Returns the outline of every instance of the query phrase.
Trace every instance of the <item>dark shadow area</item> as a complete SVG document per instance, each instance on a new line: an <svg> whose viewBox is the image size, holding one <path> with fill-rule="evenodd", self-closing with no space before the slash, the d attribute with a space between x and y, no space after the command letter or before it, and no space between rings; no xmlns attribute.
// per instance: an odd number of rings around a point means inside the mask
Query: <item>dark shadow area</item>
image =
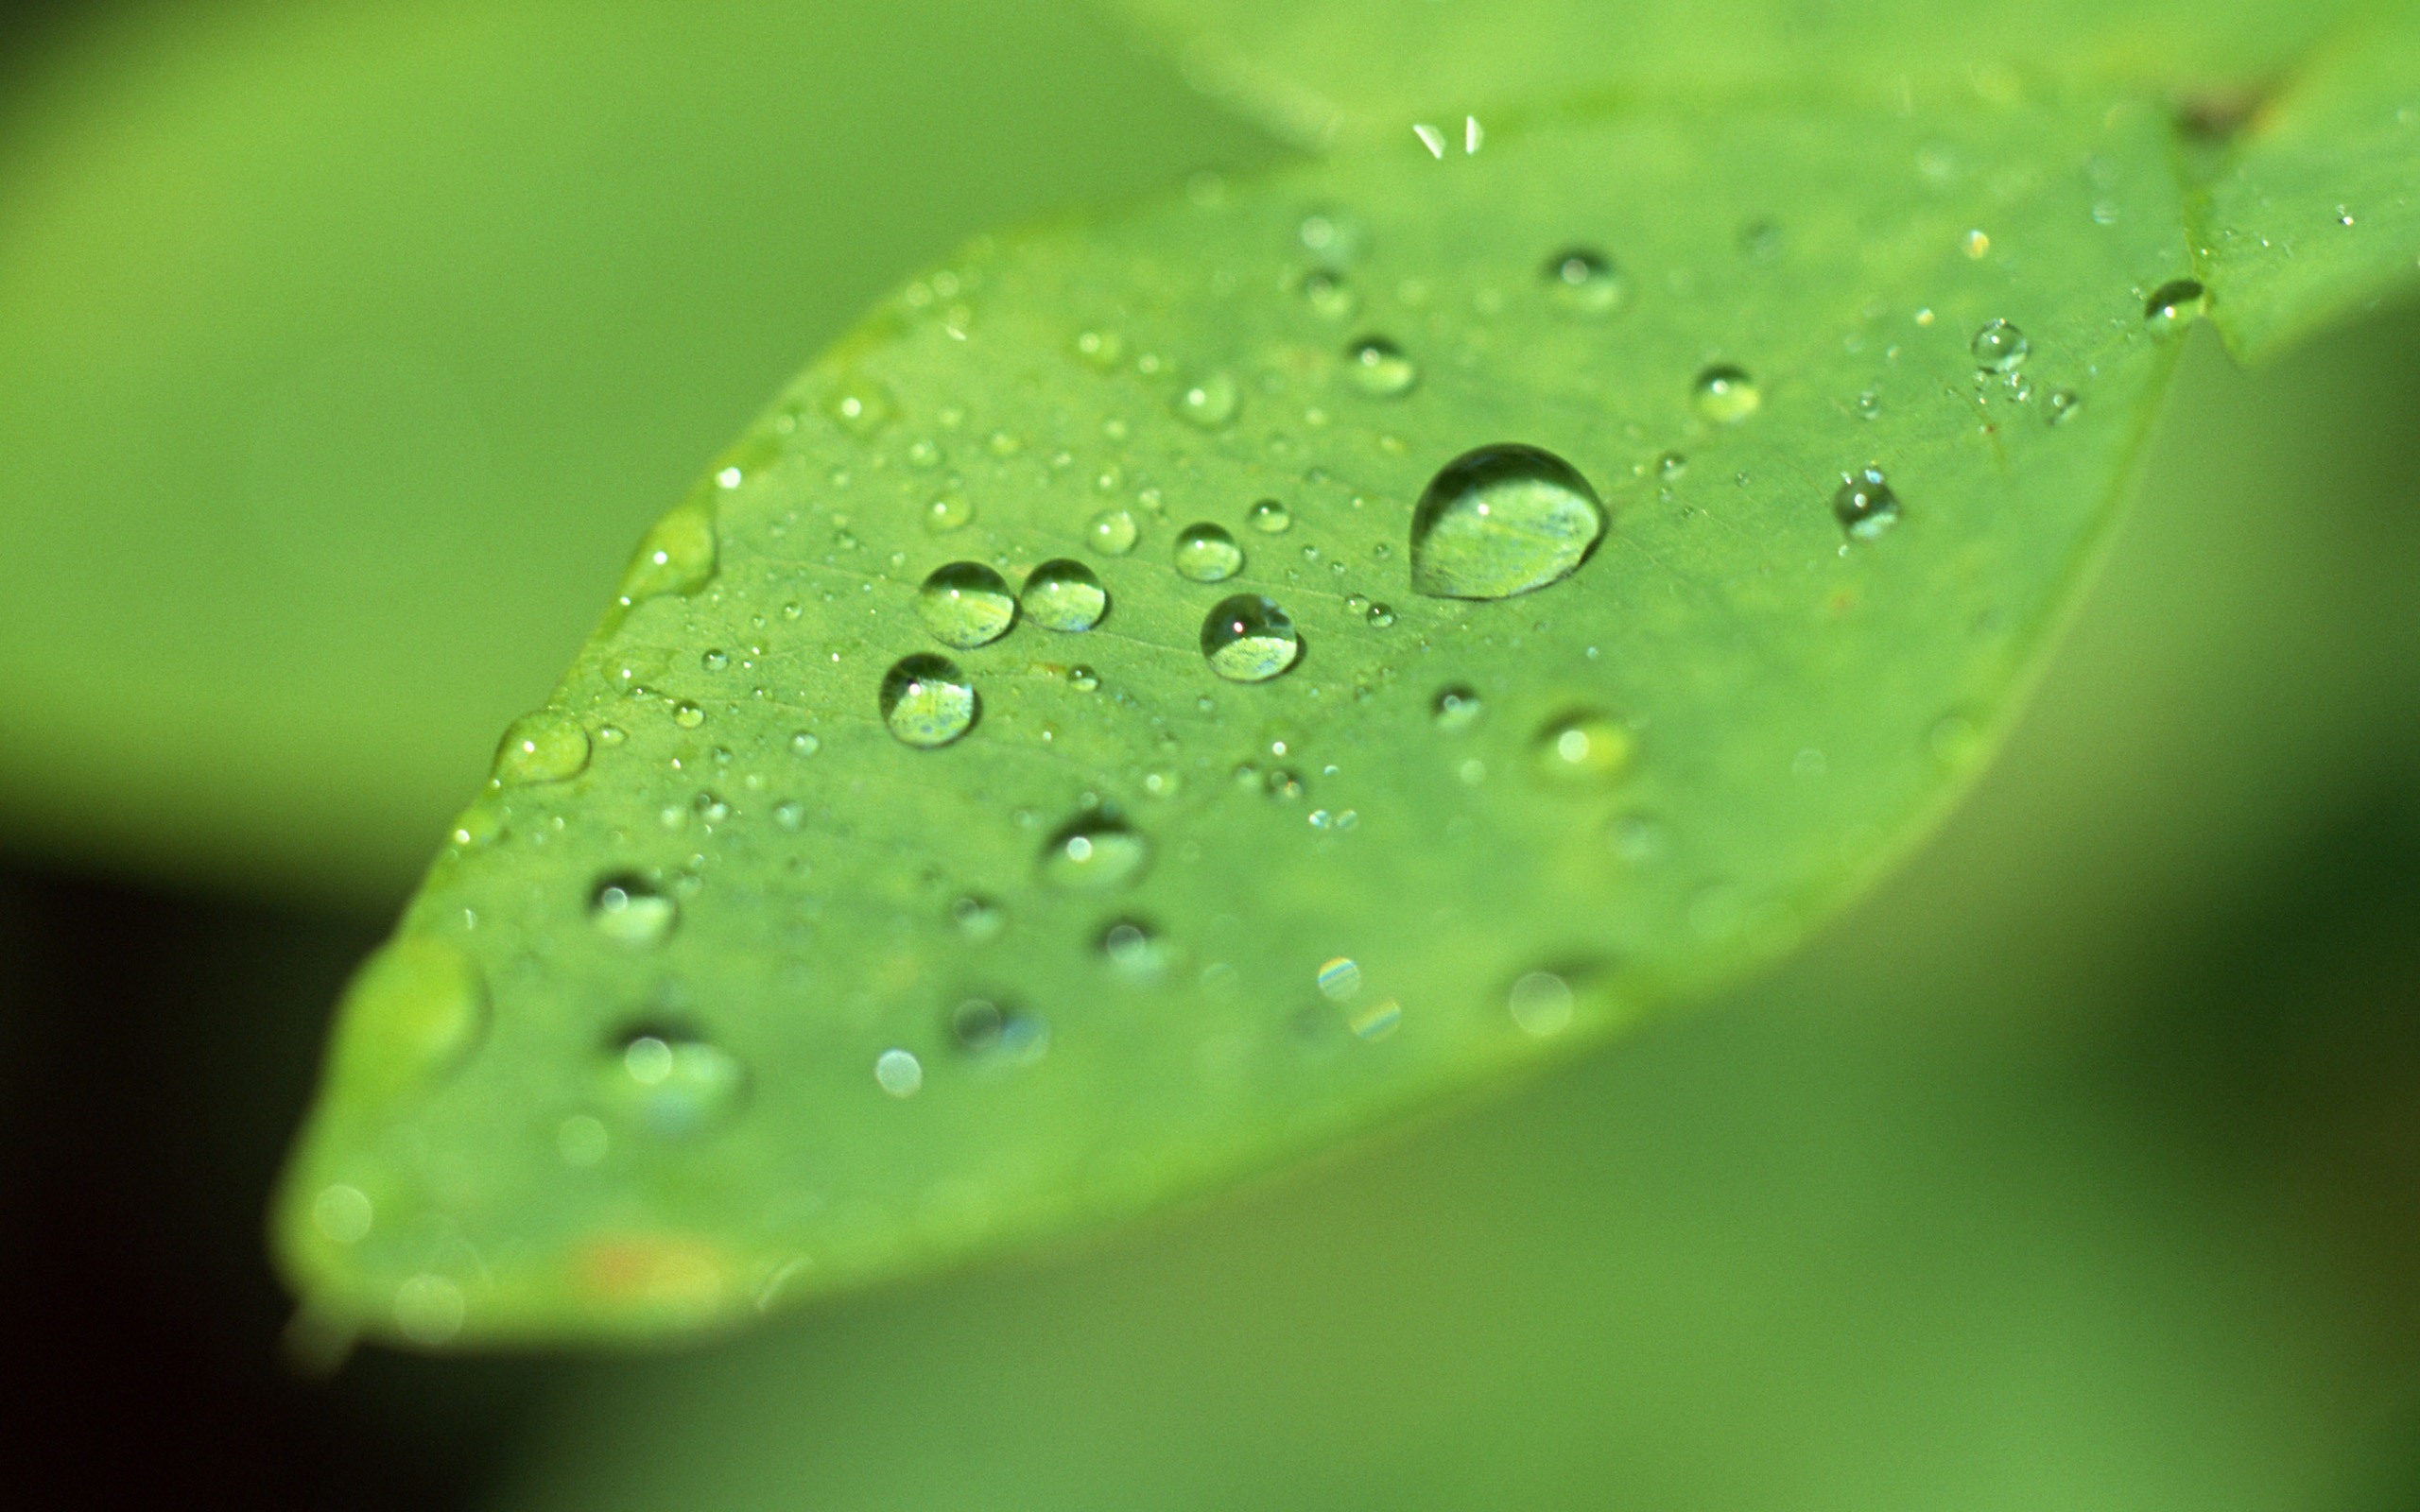
<svg viewBox="0 0 2420 1512"><path fill-rule="evenodd" d="M546 1369L531 1363L431 1362L364 1350L327 1383L302 1381L281 1363L278 1341L290 1309L263 1252L263 1212L283 1148L305 1105L329 1004L382 923L165 896L115 884L0 870L0 941L9 998L1 1032L9 1072L0 1145L15 1282L6 1347L13 1425L9 1502L25 1507L199 1506L411 1508L416 1512L468 1504Z"/></svg>

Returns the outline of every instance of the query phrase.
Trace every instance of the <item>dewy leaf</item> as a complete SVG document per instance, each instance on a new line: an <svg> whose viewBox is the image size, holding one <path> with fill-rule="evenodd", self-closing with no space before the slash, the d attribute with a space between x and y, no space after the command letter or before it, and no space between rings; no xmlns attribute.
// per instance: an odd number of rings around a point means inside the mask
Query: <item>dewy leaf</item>
<svg viewBox="0 0 2420 1512"><path fill-rule="evenodd" d="M1410 144L970 252L906 291L800 382L639 553L619 604L542 715L515 727L489 790L343 1010L336 1075L291 1165L277 1226L285 1263L321 1324L422 1343L666 1337L1160 1201L1610 1035L1784 948L1905 844L1969 772L2093 557L2182 333L2142 316L2149 293L2192 270L2162 112L2088 97L1902 115L1848 109L1743 110L1508 131L1441 163ZM400 1068L373 1077L351 1047L384 1044Z"/></svg>
<svg viewBox="0 0 2420 1512"><path fill-rule="evenodd" d="M1307 144L1408 131L1420 121L1459 139L1463 114L1600 98L1671 101L1822 96L1879 106L1942 91L2008 94L2029 77L2231 94L2256 86L2319 38L2344 4L2247 3L2215 7L2181 0L2116 5L2070 0L2018 6L1954 7L1915 0L1854 5L1742 0L1679 6L1609 0L1104 0L1175 45L1195 83Z"/></svg>
<svg viewBox="0 0 2420 1512"><path fill-rule="evenodd" d="M2346 32L2297 72L2287 90L2255 114L2208 188L2195 226L2206 284L2220 295L2212 314L2235 349L2247 356L2266 355L2317 323L2380 296L2393 284L2411 282L2420 264L2420 8L2406 6Z"/></svg>

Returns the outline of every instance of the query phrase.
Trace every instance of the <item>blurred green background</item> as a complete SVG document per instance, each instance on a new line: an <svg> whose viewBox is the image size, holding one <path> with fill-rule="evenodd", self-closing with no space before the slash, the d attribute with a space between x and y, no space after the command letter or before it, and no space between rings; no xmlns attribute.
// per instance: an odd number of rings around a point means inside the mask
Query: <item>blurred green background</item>
<svg viewBox="0 0 2420 1512"><path fill-rule="evenodd" d="M2159 437L2141 504L2005 760L1912 865L1769 981L1583 1063L1232 1194L1077 1247L813 1312L721 1349L660 1359L434 1362L367 1353L320 1384L284 1370L259 1216L337 986L394 909L511 714L540 699L593 619L633 537L789 372L889 285L971 232L1280 156L1072 4L572 0L93 0L0 10L0 1130L17 1294L7 1360L35 1451L7 1473L27 1504L978 1507L1474 1506L2385 1509L2420 1506L2420 312L2375 314L2251 376L2200 345Z"/></svg>

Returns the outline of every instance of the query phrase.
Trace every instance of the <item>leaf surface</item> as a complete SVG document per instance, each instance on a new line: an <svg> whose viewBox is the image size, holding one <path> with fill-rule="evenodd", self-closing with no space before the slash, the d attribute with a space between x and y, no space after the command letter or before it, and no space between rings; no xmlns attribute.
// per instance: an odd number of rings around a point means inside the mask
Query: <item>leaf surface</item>
<svg viewBox="0 0 2420 1512"><path fill-rule="evenodd" d="M1645 114L1513 129L1439 162L1409 143L972 250L908 288L804 378L641 548L616 607L546 709L512 730L487 794L342 1012L330 1085L291 1169L278 1229L285 1263L321 1319L424 1344L669 1336L1163 1200L1619 1031L1786 947L1908 841L1970 773L2094 556L2183 332L2143 319L2146 293L2192 270L2165 113L2094 94L1900 113L1841 105ZM1507 443L1544 449L1588 481L1611 522L1591 550L1516 492L1502 533L1465 509L1415 551L1424 491L1458 456ZM1238 593L1279 605L1300 644L1221 644ZM1008 632L988 643L984 570L1029 592ZM1225 530L1242 567L1206 583L1202 557L1197 524ZM919 586L955 563L958 596L928 605ZM1107 594L1095 629L1080 585L1079 561Z"/></svg>

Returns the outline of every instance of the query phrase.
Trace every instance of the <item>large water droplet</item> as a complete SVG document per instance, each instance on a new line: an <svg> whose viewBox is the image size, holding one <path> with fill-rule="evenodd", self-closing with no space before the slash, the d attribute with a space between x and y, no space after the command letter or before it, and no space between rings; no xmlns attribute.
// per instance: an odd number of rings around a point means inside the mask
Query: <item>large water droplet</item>
<svg viewBox="0 0 2420 1512"><path fill-rule="evenodd" d="M1415 511L1411 530L1411 582L1416 591L1437 598L1498 599L1532 591L1566 577L1588 558L1606 529L1607 518L1594 490L1576 469L1549 452L1523 444L1499 444L1472 451L1447 464L1429 484Z"/></svg>
<svg viewBox="0 0 2420 1512"><path fill-rule="evenodd" d="M494 762L495 780L503 785L521 785L568 780L585 768L591 757L591 738L579 720L559 711L538 711L514 721L501 741Z"/></svg>
<svg viewBox="0 0 2420 1512"><path fill-rule="evenodd" d="M1181 576L1197 582L1220 582L1242 569L1245 556L1229 532L1218 524L1204 522L1186 527L1178 537L1173 555L1174 565Z"/></svg>
<svg viewBox="0 0 2420 1512"><path fill-rule="evenodd" d="M1547 724L1537 738L1537 759L1541 770L1553 779L1599 782L1616 779L1628 769L1636 746L1633 734L1620 721L1602 713L1584 712L1564 715Z"/></svg>
<svg viewBox="0 0 2420 1512"><path fill-rule="evenodd" d="M647 1028L625 1034L614 1045L603 1074L602 1099L618 1113L656 1134L677 1138L697 1134L730 1117L746 1098L746 1070L735 1056L711 1041L664 1029Z"/></svg>
<svg viewBox="0 0 2420 1512"><path fill-rule="evenodd" d="M953 662L932 654L914 654L901 660L887 672L880 688L879 706L883 721L896 738L913 747L928 749L945 746L962 736L973 727L978 713L978 698L973 684Z"/></svg>
<svg viewBox="0 0 2420 1512"><path fill-rule="evenodd" d="M2023 364L2030 352L2030 341L2018 328L2004 318L1994 318L1979 328L1970 343L1970 352L1982 370L1994 373L2012 372Z"/></svg>
<svg viewBox="0 0 2420 1512"><path fill-rule="evenodd" d="M964 649L985 645L1008 632L1014 620L1018 606L1005 580L993 569L974 561L958 561L934 570L919 590L917 608L921 619L934 637L951 647Z"/></svg>
<svg viewBox="0 0 2420 1512"><path fill-rule="evenodd" d="M1348 374L1355 387L1365 396L1385 399L1398 398L1410 392L1419 381L1419 370L1415 363L1396 343L1383 336L1370 335L1356 342L1347 349Z"/></svg>
<svg viewBox="0 0 2420 1512"><path fill-rule="evenodd" d="M589 902L590 919L599 934L615 944L644 949L661 944L678 926L679 903L644 878L632 873L618 873L600 880L592 890Z"/></svg>
<svg viewBox="0 0 2420 1512"><path fill-rule="evenodd" d="M1232 375L1223 371L1215 371L1204 375L1179 392L1173 406L1175 413L1185 421L1202 429L1220 429L1232 422L1240 407L1241 396L1239 386Z"/></svg>
<svg viewBox="0 0 2420 1512"><path fill-rule="evenodd" d="M338 1022L331 1060L331 1080L364 1107L380 1107L452 1072L470 1057L482 1039L488 1025L488 999L483 978L473 959L457 946L437 939L406 935L391 940L372 956L350 985Z"/></svg>
<svg viewBox="0 0 2420 1512"><path fill-rule="evenodd" d="M1833 512L1844 530L1855 541L1872 541L1897 524L1902 510L1897 497L1879 468L1869 466L1846 475L1832 500Z"/></svg>
<svg viewBox="0 0 2420 1512"><path fill-rule="evenodd" d="M2206 313L2212 302L2211 296L2200 282L2189 278L2173 280L2160 285L2146 301L2145 318L2148 327L2156 335L2169 335L2191 323Z"/></svg>
<svg viewBox="0 0 2420 1512"><path fill-rule="evenodd" d="M1302 642L1289 617L1275 602L1258 594L1236 594L1219 602L1205 618L1201 634L1201 650L1213 671L1229 680L1251 683L1270 680L1289 669L1299 658Z"/></svg>
<svg viewBox="0 0 2420 1512"><path fill-rule="evenodd" d="M1147 836L1114 816L1094 813L1080 816L1052 834L1040 858L1043 880L1056 886L1074 891L1103 891L1125 885L1138 879L1150 863L1151 848Z"/></svg>
<svg viewBox="0 0 2420 1512"><path fill-rule="evenodd" d="M1619 307L1627 290L1613 262L1600 252L1585 247L1571 247L1550 257L1544 266L1543 276L1550 299L1559 307L1582 314L1601 315Z"/></svg>
<svg viewBox="0 0 2420 1512"><path fill-rule="evenodd" d="M1108 610L1109 596L1096 575L1080 562L1063 558L1043 562L1028 575L1020 600L1024 613L1034 623L1052 630L1070 633L1087 631L1098 625Z"/></svg>
<svg viewBox="0 0 2420 1512"><path fill-rule="evenodd" d="M1693 400L1698 410L1705 419L1720 424L1737 424L1751 417L1761 405L1761 392L1752 376L1740 368L1730 365L1713 365L1702 370L1693 382Z"/></svg>
<svg viewBox="0 0 2420 1512"><path fill-rule="evenodd" d="M1107 509L1096 515L1087 526L1087 542L1093 550L1105 556L1123 557L1133 550L1139 536L1139 528L1132 513L1124 509Z"/></svg>
<svg viewBox="0 0 2420 1512"><path fill-rule="evenodd" d="M717 561L717 539L713 507L709 496L694 495L658 521L644 538L625 572L619 593L626 605L654 596L694 593L714 576Z"/></svg>

